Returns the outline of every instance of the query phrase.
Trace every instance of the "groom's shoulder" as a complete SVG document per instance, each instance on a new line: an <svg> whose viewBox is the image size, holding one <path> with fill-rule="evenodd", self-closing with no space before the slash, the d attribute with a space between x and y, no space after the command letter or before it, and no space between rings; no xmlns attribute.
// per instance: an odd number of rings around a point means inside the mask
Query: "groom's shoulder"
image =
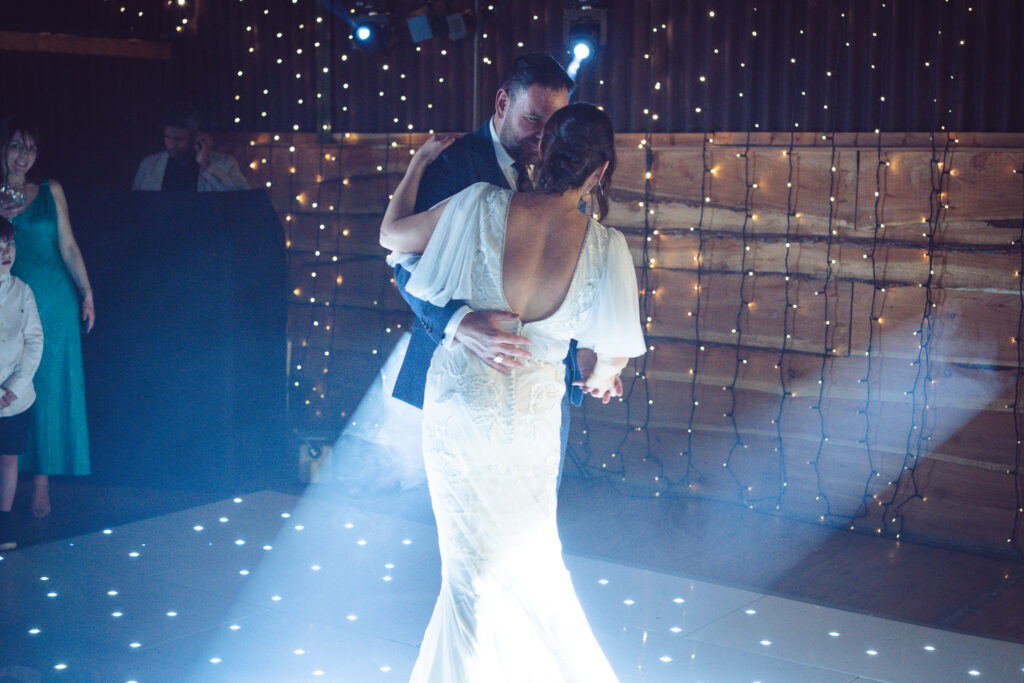
<svg viewBox="0 0 1024 683"><path fill-rule="evenodd" d="M464 162L474 158L481 158L494 153L489 132L485 126L459 138L440 155L450 163Z"/></svg>
<svg viewBox="0 0 1024 683"><path fill-rule="evenodd" d="M485 124L482 128L461 137L441 153L437 159L426 168L421 181L415 207L416 211L423 211L464 189L476 181L487 181L501 185L501 177L489 131L489 124Z"/></svg>

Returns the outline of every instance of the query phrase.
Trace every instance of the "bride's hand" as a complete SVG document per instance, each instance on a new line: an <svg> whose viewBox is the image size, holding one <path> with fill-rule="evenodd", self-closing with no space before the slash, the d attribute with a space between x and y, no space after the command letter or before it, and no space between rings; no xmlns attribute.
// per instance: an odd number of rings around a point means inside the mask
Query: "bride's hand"
<svg viewBox="0 0 1024 683"><path fill-rule="evenodd" d="M424 166L428 165L438 158L443 151L461 137L461 134L437 134L428 139L426 143L415 153L413 159Z"/></svg>
<svg viewBox="0 0 1024 683"><path fill-rule="evenodd" d="M609 403L612 398L622 396L623 390L620 374L616 374L609 378L599 378L592 376L586 380L574 382L573 384L580 387L583 393L599 399L604 404Z"/></svg>
<svg viewBox="0 0 1024 683"><path fill-rule="evenodd" d="M587 351L586 355L577 354L578 359L585 361L589 368L581 367L581 370L586 372L585 380L573 382L574 386L580 387L584 393L599 399L603 404L607 404L612 398L622 396L623 390L620 374L627 362L628 358L607 357L593 353L581 347L580 351Z"/></svg>

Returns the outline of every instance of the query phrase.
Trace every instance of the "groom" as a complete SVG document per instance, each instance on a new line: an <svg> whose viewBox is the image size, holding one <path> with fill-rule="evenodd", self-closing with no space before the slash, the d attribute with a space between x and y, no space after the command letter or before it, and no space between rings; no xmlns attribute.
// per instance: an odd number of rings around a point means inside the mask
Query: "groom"
<svg viewBox="0 0 1024 683"><path fill-rule="evenodd" d="M484 182L519 191L532 190L531 170L540 160L540 139L546 122L555 111L567 105L574 81L552 57L545 53L523 54L515 59L496 94L494 115L478 129L454 142L425 170L418 191L415 210L420 213L476 182ZM529 339L501 331L496 323L515 318L513 314L501 311L473 311L460 300L441 308L410 296L404 288L411 274L399 265L395 269L395 280L401 293L416 315L408 350L395 384L393 396L422 409L427 369L437 345L460 343L490 366L503 373L522 365L520 359L529 357ZM578 359L575 339L565 360L566 391L562 403L561 448L563 465L568 435L569 403L579 406L582 401L582 391L572 382L588 374L594 363L594 352L581 348Z"/></svg>

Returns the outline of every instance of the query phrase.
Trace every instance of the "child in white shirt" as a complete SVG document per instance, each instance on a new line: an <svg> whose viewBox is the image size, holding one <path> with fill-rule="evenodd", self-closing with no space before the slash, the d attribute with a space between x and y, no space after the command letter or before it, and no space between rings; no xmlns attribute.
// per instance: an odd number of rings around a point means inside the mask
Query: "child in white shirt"
<svg viewBox="0 0 1024 683"><path fill-rule="evenodd" d="M9 519L18 479L17 454L25 450L32 420L31 406L36 398L32 380L41 359L43 344L43 333L33 293L27 284L10 273L15 257L14 229L9 221L0 216L0 550L12 549L16 545L11 538Z"/></svg>

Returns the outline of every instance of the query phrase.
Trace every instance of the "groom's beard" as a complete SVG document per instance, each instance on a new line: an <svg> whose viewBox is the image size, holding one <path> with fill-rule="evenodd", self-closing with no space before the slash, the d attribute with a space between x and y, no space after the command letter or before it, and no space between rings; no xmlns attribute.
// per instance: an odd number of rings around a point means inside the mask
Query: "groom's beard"
<svg viewBox="0 0 1024 683"><path fill-rule="evenodd" d="M533 165L539 162L540 158L539 149L539 144L531 138L520 140L515 139L512 134L507 125L503 125L501 131L499 131L499 142L514 160L525 165Z"/></svg>

